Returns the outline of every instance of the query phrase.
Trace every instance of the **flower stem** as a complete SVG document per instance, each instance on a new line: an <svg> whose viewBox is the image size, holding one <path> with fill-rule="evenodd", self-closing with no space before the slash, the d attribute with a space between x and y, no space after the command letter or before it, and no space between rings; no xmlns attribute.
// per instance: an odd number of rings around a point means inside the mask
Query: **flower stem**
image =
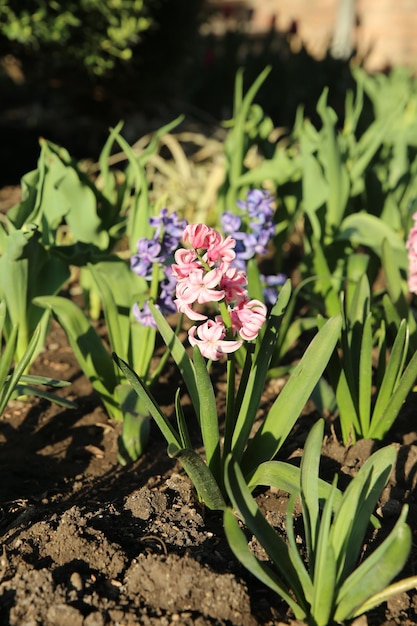
<svg viewBox="0 0 417 626"><path fill-rule="evenodd" d="M235 424L235 360L233 352L232 354L228 355L227 362L227 379L226 400L225 423L224 445L223 458L225 459L228 454L231 450L232 437Z"/></svg>

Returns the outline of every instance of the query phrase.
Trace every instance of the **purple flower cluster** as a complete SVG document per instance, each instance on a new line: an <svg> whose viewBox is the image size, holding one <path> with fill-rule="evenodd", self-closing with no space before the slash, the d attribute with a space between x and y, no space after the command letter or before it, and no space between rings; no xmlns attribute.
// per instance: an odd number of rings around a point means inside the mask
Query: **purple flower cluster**
<svg viewBox="0 0 417 626"><path fill-rule="evenodd" d="M273 198L269 191L254 189L247 192L246 201L238 201L236 206L240 209L240 213L225 211L220 218L222 230L227 235L231 235L236 241L236 257L233 265L246 272L246 262L257 255L265 255L269 244L275 234ZM278 289L285 282L286 278L282 273L277 275L261 276L264 287L264 297L266 305L273 305L277 299Z"/></svg>
<svg viewBox="0 0 417 626"><path fill-rule="evenodd" d="M283 286L287 279L287 275L280 273L275 275L261 275L260 278L263 285L263 289L264 301L268 307L272 307L276 302L279 291L279 287Z"/></svg>
<svg viewBox="0 0 417 626"><path fill-rule="evenodd" d="M155 301L155 306L165 315L178 311L174 302L175 295L176 281L173 277L171 266L174 261L173 255L178 246L187 223L185 219L180 219L176 211L169 214L167 208L163 208L158 216L154 216L149 219L149 223L155 230L153 239L140 238L137 243L137 253L132 256L130 262L131 268L135 273L148 281L152 280L154 264L158 264L164 269L164 277L159 284L159 292ZM133 307L133 313L137 321L144 326L156 327L146 299L142 304L136 303Z"/></svg>
<svg viewBox="0 0 417 626"><path fill-rule="evenodd" d="M236 264L240 269L244 270L246 266L246 261L252 258L257 254L262 255L266 253L268 244L275 234L275 225L273 220L274 210L272 205L273 199L269 192L261 190L249 190L246 201L238 201L237 205L241 211L240 215L230 211L225 211L221 217L221 226L225 234L233 236L236 241Z"/></svg>

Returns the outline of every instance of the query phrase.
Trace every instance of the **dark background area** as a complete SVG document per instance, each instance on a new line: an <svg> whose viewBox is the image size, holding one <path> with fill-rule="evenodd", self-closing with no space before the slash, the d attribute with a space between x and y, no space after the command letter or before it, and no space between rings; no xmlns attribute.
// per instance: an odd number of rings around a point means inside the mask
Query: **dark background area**
<svg viewBox="0 0 417 626"><path fill-rule="evenodd" d="M35 168L39 151L38 137L43 136L65 147L76 158L95 158L106 140L109 128L121 120L125 121L124 134L131 143L181 114L185 114L185 125L210 134L211 130L232 115L233 91L236 72L239 67L245 67L245 88L249 87L266 65L270 65L272 70L256 99L277 126L291 127L298 106L303 105L308 115L315 120L315 105L325 85L330 86L329 103L342 115L346 90L354 86L348 62L335 60L329 56L320 61L313 58L303 49L292 53L291 39L297 32L297 24L287 33L276 32L273 23L269 32L254 36L246 35L241 25L252 18L250 10L243 11L235 20L229 9L214 9L202 0L185 0L178 2L160 0L154 4L154 27L145 33L141 42L135 47L131 61L119 61L113 70L103 77L97 77L62 54L60 64L51 62L53 50L43 47L37 50L21 46L2 38L0 42L0 57L5 61L0 68L0 186L17 184L24 173ZM217 36L200 27L213 19L224 19L227 25L222 35Z"/></svg>

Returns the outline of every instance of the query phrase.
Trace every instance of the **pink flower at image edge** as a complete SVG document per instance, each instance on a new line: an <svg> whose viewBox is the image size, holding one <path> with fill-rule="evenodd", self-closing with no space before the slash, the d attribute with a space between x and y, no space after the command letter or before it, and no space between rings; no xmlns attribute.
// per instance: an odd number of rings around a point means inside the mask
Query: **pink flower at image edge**
<svg viewBox="0 0 417 626"><path fill-rule="evenodd" d="M413 214L414 224L410 231L406 244L406 247L408 251L408 262L409 266L408 279L408 286L411 293L417 294L417 213Z"/></svg>

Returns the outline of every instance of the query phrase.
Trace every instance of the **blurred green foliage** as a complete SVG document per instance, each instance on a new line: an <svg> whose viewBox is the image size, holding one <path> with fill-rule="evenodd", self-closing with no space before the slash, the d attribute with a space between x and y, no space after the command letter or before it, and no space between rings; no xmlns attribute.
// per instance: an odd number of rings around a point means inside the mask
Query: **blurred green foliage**
<svg viewBox="0 0 417 626"><path fill-rule="evenodd" d="M140 41L142 33L151 27L153 21L150 15L150 6L155 0L85 0L61 2L54 0L17 0L12 4L7 0L0 0L0 34L31 49L50 48L54 55L66 56L74 61L86 66L94 74L101 75L114 67L116 59L129 60L132 56L132 48Z"/></svg>

